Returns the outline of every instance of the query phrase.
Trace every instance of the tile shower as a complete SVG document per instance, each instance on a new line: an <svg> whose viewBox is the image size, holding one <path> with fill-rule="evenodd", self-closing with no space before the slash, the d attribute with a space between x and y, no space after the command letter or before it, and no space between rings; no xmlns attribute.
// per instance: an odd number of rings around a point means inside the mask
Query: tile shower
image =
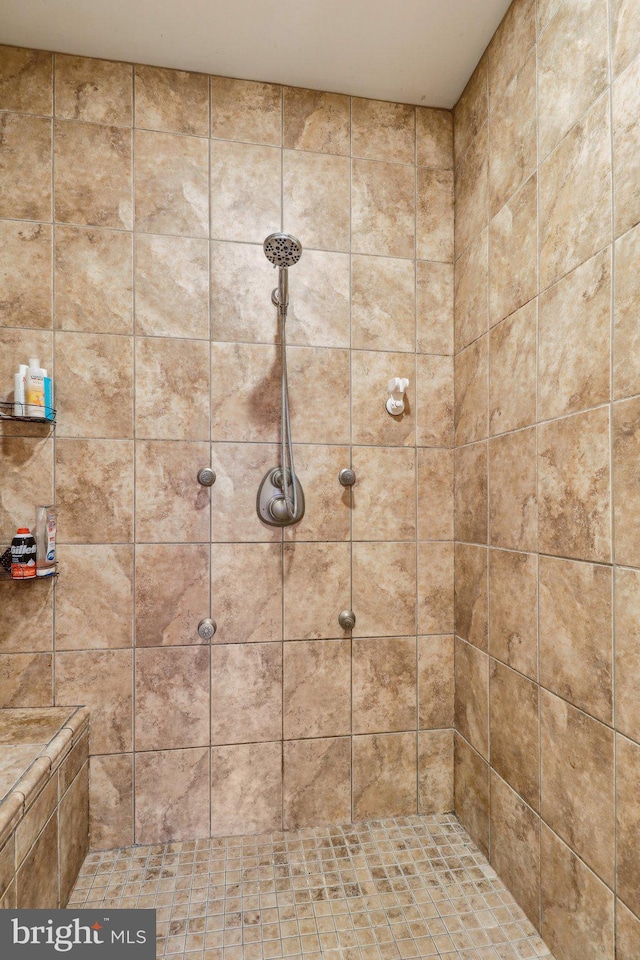
<svg viewBox="0 0 640 960"><path fill-rule="evenodd" d="M36 355L54 371L59 419L55 434L2 424L1 538L39 502L58 503L61 574L57 586L0 587L0 706L86 705L90 708L90 840L95 851L141 843L150 858L219 848L210 837L302 831L358 821L455 813L560 960L610 959L640 956L639 750L637 675L640 497L636 476L640 406L638 181L640 12L636 0L515 0L453 112L8 47L0 48L0 225L2 256L0 383L9 388L17 356ZM283 534L258 522L254 498L263 473L278 460L280 376L271 270L260 244L280 227L300 237L305 253L290 277L289 370L297 470L304 482L308 515ZM409 377L408 411L396 421L384 412L386 381L395 375ZM196 623L210 613L219 625L211 644L200 642ZM196 484L197 471L210 463L218 475L211 493ZM353 637L338 628L337 614L348 607L358 615ZM359 479L351 494L336 479L350 465Z"/></svg>

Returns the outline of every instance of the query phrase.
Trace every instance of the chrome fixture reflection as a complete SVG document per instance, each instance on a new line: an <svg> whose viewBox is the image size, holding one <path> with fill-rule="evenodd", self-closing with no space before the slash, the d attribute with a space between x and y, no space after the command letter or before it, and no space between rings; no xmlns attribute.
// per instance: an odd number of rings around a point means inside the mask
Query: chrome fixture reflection
<svg viewBox="0 0 640 960"><path fill-rule="evenodd" d="M271 301L277 308L280 326L282 375L281 382L281 462L279 467L269 469L261 482L257 497L257 515L266 523L275 526L287 526L298 522L302 519L305 510L304 493L295 471L290 422L286 349L286 322L289 302L288 283L288 268L298 262L302 254L302 245L294 236L282 233L274 233L267 237L263 245L266 258L279 270L278 285L272 292Z"/></svg>
<svg viewBox="0 0 640 960"><path fill-rule="evenodd" d="M202 486L209 487L213 485L216 480L216 474L214 470L208 467L205 467L200 469L197 475L197 480Z"/></svg>
<svg viewBox="0 0 640 960"><path fill-rule="evenodd" d="M205 618L198 623L198 633L201 639L210 640L215 634L217 629L217 625L215 621L209 618Z"/></svg>
<svg viewBox="0 0 640 960"><path fill-rule="evenodd" d="M354 485L356 481L356 475L354 470L350 468L343 468L339 473L338 477L340 484L344 487L350 487Z"/></svg>
<svg viewBox="0 0 640 960"><path fill-rule="evenodd" d="M338 622L341 628L348 631L353 630L356 622L356 617L354 612L350 610L343 610L338 617Z"/></svg>

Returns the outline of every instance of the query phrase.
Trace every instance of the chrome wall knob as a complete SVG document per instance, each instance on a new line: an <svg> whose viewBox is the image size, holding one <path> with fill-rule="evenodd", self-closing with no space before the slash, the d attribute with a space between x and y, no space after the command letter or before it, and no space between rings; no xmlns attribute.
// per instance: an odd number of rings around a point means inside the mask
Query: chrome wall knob
<svg viewBox="0 0 640 960"><path fill-rule="evenodd" d="M341 628L345 630L351 630L354 628L356 621L356 617L354 611L346 610L339 613L338 621Z"/></svg>
<svg viewBox="0 0 640 960"><path fill-rule="evenodd" d="M200 621L198 625L198 633L201 639L206 640L210 640L215 634L217 629L217 625L215 621L209 618L207 618Z"/></svg>
<svg viewBox="0 0 640 960"><path fill-rule="evenodd" d="M346 487L350 487L354 485L356 481L356 476L355 471L349 468L343 468L340 472L338 477L340 484Z"/></svg>
<svg viewBox="0 0 640 960"><path fill-rule="evenodd" d="M211 468L207 467L200 470L197 475L198 482L203 486L208 487L212 486L216 480L216 472Z"/></svg>

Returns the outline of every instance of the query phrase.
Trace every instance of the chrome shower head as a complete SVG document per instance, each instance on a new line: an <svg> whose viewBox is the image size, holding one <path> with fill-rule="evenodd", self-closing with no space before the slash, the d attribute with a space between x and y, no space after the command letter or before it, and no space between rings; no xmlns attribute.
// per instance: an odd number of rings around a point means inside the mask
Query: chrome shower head
<svg viewBox="0 0 640 960"><path fill-rule="evenodd" d="M299 240L291 235L283 233L275 233L268 236L263 243L263 249L266 257L273 265L283 268L287 268L296 264L300 259L302 252L302 246Z"/></svg>

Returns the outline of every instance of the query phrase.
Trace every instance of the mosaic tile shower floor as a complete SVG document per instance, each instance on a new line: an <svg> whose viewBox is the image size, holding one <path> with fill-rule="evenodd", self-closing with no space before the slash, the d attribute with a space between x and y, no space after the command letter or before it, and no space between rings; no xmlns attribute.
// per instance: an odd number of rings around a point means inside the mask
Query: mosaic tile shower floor
<svg viewBox="0 0 640 960"><path fill-rule="evenodd" d="M530 960L553 957L486 860L453 815L433 817L402 817L339 827L316 828L258 836L219 838L89 853L82 868L68 907L156 907L158 926L157 956L192 960L321 960L392 960L410 958L444 958L448 960Z"/></svg>

